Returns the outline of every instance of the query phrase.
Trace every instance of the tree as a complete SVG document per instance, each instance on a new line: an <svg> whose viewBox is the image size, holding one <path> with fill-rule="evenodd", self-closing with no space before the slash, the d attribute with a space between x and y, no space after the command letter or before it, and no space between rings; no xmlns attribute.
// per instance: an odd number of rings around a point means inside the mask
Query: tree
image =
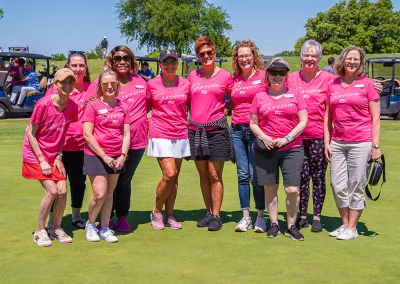
<svg viewBox="0 0 400 284"><path fill-rule="evenodd" d="M0 19L2 19L4 15L4 13L3 9L0 8Z"/></svg>
<svg viewBox="0 0 400 284"><path fill-rule="evenodd" d="M378 0L375 4L367 0L343 0L332 6L327 12L320 12L313 18L309 18L305 26L306 30L306 35L302 38L298 39L295 46L295 52L299 52L302 44L305 40L312 39L319 41L322 45L324 54L338 54L346 47L352 44L358 45L364 48L367 53L387 53L398 52L400 49L400 11L393 11L393 5L391 0Z"/></svg>
<svg viewBox="0 0 400 284"><path fill-rule="evenodd" d="M214 38L212 38L216 46L216 55L219 57L231 57L232 55L233 47L229 37L228 37L224 35L219 35L221 36L217 36Z"/></svg>
<svg viewBox="0 0 400 284"><path fill-rule="evenodd" d="M58 54L51 54L52 60L57 61L66 61L66 59L67 59L65 55L61 53L56 53Z"/></svg>
<svg viewBox="0 0 400 284"><path fill-rule="evenodd" d="M145 46L152 51L170 48L176 50L179 55L183 53L190 53L194 40L201 35L207 35L214 40L222 36L233 28L228 22L229 17L225 10L220 7L209 3L205 0L122 0L116 5L118 17L120 22L119 27L122 35L127 37L127 42L137 40L140 48Z"/></svg>
<svg viewBox="0 0 400 284"><path fill-rule="evenodd" d="M97 57L95 58L103 58L103 55L101 43L99 43L95 48L95 52Z"/></svg>

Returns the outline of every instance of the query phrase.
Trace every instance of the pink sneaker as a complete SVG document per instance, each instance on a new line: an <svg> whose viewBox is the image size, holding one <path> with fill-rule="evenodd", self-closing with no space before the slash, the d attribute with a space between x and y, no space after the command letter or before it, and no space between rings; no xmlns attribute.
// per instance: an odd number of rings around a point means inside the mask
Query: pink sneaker
<svg viewBox="0 0 400 284"><path fill-rule="evenodd" d="M164 218L164 226L169 227L172 229L173 229L177 230L182 228L182 225L176 221L177 220L173 217L172 216Z"/></svg>
<svg viewBox="0 0 400 284"><path fill-rule="evenodd" d="M151 217L151 221L153 229L158 230L163 230L164 228L163 219L163 215L160 213L154 213L154 211L153 210L150 216Z"/></svg>
<svg viewBox="0 0 400 284"><path fill-rule="evenodd" d="M110 230L112 230L116 229L117 225L114 223L113 219L110 219L109 224L109 226L108 226ZM96 226L98 230L101 230L101 223L99 222L100 223Z"/></svg>
<svg viewBox="0 0 400 284"><path fill-rule="evenodd" d="M117 230L121 232L129 232L131 228L126 217L124 216L122 216L118 218L117 223Z"/></svg>

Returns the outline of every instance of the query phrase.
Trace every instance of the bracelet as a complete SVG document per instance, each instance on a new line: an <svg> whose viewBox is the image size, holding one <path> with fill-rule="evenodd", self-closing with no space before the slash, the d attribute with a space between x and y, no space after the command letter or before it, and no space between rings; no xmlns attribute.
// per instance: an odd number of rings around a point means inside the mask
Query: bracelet
<svg viewBox="0 0 400 284"><path fill-rule="evenodd" d="M123 153L122 152L120 156L124 157L124 159L126 162L129 158L129 156L127 154Z"/></svg>
<svg viewBox="0 0 400 284"><path fill-rule="evenodd" d="M291 141L291 137L288 135L284 138L289 142Z"/></svg>

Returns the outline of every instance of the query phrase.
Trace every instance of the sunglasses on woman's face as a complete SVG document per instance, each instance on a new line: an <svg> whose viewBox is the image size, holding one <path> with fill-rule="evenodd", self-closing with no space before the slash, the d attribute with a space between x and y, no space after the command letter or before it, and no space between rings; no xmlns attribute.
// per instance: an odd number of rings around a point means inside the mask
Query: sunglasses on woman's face
<svg viewBox="0 0 400 284"><path fill-rule="evenodd" d="M130 63L131 59L130 56L126 55L124 56L115 56L114 55L113 60L115 63L119 63L123 60L126 63Z"/></svg>
<svg viewBox="0 0 400 284"><path fill-rule="evenodd" d="M209 50L209 51L199 53L198 56L201 57L205 57L206 53L209 57L210 56L214 55L214 51L213 50Z"/></svg>
<svg viewBox="0 0 400 284"><path fill-rule="evenodd" d="M101 83L102 90L103 89L107 89L110 84L112 85L110 86L114 89L118 86L118 82L116 81L108 83Z"/></svg>
<svg viewBox="0 0 400 284"><path fill-rule="evenodd" d="M272 76L286 76L288 72L287 70L268 70L267 72Z"/></svg>

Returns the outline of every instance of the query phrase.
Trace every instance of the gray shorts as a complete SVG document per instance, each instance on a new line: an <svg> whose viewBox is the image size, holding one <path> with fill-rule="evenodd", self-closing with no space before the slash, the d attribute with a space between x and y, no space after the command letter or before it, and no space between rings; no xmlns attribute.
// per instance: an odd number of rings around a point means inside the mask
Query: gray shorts
<svg viewBox="0 0 400 284"><path fill-rule="evenodd" d="M119 170L115 170L111 168L106 164L104 162L100 157L84 154L83 174L86 175L101 175L114 174L118 174L125 173L126 170L125 165ZM115 156L114 159L116 159L120 156Z"/></svg>
<svg viewBox="0 0 400 284"><path fill-rule="evenodd" d="M254 159L258 185L270 185L279 184L279 168L281 169L283 178L283 184L285 187L292 186L299 187L301 179L301 173L304 160L304 151L303 146L286 151L277 151L273 157L268 159L265 156L261 155L254 151Z"/></svg>

